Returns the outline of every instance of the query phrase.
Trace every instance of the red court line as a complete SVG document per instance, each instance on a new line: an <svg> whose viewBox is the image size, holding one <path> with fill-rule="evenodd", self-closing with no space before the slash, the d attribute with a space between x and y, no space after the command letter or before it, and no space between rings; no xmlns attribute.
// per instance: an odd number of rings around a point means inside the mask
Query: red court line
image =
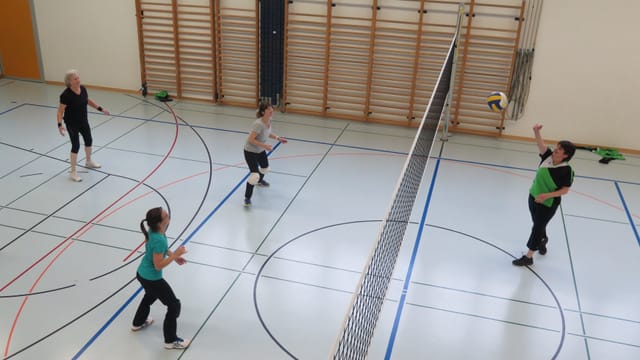
<svg viewBox="0 0 640 360"><path fill-rule="evenodd" d="M28 296L25 296L22 301L20 306L18 310L17 316L15 317L10 330L5 348L4 357L7 357L9 350L13 334L21 313L25 306L29 298ZM75 241L70 241L49 263L44 270L38 277L28 292L31 293L47 271L54 263Z"/></svg>
<svg viewBox="0 0 640 360"><path fill-rule="evenodd" d="M179 179L164 185L157 188L162 189L190 179L199 176L204 175L209 173L209 171L205 171L203 172L197 173L187 177ZM124 207L127 206L136 201L153 193L153 191L148 191L150 192L145 193L130 201L124 204L120 207L111 212L110 214L105 216L106 217L110 215ZM142 241L138 246L125 257L122 261L125 262L134 254L138 251L141 246L146 242ZM214 170L214 171L223 170L231 166L225 166Z"/></svg>
<svg viewBox="0 0 640 360"><path fill-rule="evenodd" d="M117 199L68 237L53 248L4 286L0 289L0 293L33 268L66 242L81 232L86 233L86 228L95 226L92 223L116 204L140 186L160 168L168 158L174 149L177 142L179 129L178 119L170 105L166 105L174 117L175 125L175 129L174 138L168 151L154 169L129 190ZM29 296L25 296L17 312L6 343L5 350L5 358L8 354L11 341L15 328ZM36 280L29 291L31 294L35 287L60 255L69 248L73 241L66 245L41 273Z"/></svg>
<svg viewBox="0 0 640 360"><path fill-rule="evenodd" d="M465 163L461 163L453 160L449 160L450 162L462 165L469 166L486 169L496 172L500 172L511 175L529 179L533 179L533 177L520 174L516 172L508 170L497 168L490 166L475 164ZM577 194L608 206L621 211L625 211L623 207L614 204L598 198L586 193L571 189L570 192ZM631 213L632 216L640 219L640 215Z"/></svg>
<svg viewBox="0 0 640 360"><path fill-rule="evenodd" d="M289 159L294 158L317 157L323 156L325 153L318 153L314 154L303 154L289 155L270 158L273 160ZM351 156L355 155L360 156L366 156L370 155L375 156L404 156L397 154L385 154L355 153L334 153L332 156L338 155L343 156ZM203 175L208 173L208 171L199 173L180 179L178 179L170 183L161 186L157 189L161 189L195 177ZM107 217L113 213L135 201L152 193L150 190L149 192L145 193L114 210L104 217ZM143 241L130 252L122 261L125 262L143 246L145 242ZM233 165L228 165L217 168L213 171L218 171L244 164L244 162L240 162Z"/></svg>
<svg viewBox="0 0 640 360"><path fill-rule="evenodd" d="M1 288L0 287L0 292L4 291L8 287L42 261L58 248L75 236L83 229L90 224L129 194L136 189L158 170L161 165L165 162L173 150L177 141L179 128L177 118L175 118L176 126L174 140L168 152L160 162L146 177L141 180L133 187L113 202L107 207L95 216L72 234L66 238L28 267Z"/></svg>
<svg viewBox="0 0 640 360"><path fill-rule="evenodd" d="M73 236L78 232L78 237L82 236L97 224L101 222L118 211L140 199L155 192L149 191L133 199L105 214L105 212L149 178L164 162L173 150L177 139L178 128L176 130L176 136L170 149L158 166L139 183L109 206L102 211L68 238L63 241L63 243ZM516 172L493 167L476 164L463 163L463 165L486 169L528 179L533 178ZM12 325L9 335L5 350L5 357L7 356L14 330L21 313L29 297L25 296ZM40 275L30 289L28 293L31 293L35 287L53 264L70 246L74 242L72 240L68 245L64 247L48 265ZM157 188L162 189L193 178L199 176L207 174L208 170L178 179ZM340 153L334 153L333 156L337 155L344 156L404 156L400 154ZM322 156L323 154L320 153L316 154L302 154L274 157L273 160ZM617 209L622 210L622 208L587 194L573 190L572 192L579 194ZM141 242L123 261L125 261L136 252L145 242ZM219 171L235 166L233 165L228 165L217 168L213 171ZM25 273L42 260L40 259L25 271ZM54 251L61 243L51 250L45 257ZM171 111L175 119L175 114L169 106ZM99 216L101 218L93 223ZM234 165L242 165L242 162ZM4 286L0 291L4 290Z"/></svg>

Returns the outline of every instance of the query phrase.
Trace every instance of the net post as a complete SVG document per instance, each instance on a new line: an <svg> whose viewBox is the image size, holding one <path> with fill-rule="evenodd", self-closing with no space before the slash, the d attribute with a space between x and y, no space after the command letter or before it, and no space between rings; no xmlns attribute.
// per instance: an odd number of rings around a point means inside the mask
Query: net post
<svg viewBox="0 0 640 360"><path fill-rule="evenodd" d="M458 13L455 31L454 34L455 38L453 60L451 71L450 81L449 88L445 102L444 120L443 129L443 134L440 141L447 142L450 136L449 132L450 118L451 118L450 109L451 101L453 97L453 93L455 85L455 77L457 69L457 60L459 48L459 36L462 24L464 13L464 3L460 2L458 6Z"/></svg>

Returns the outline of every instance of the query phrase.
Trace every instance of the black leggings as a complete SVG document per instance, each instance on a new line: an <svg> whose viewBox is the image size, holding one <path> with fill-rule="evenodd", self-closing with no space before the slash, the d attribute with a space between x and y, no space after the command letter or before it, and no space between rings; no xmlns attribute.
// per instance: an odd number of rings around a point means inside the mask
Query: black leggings
<svg viewBox="0 0 640 360"><path fill-rule="evenodd" d="M149 315L151 305L158 299L168 308L164 320L163 327L164 339L165 343L170 343L174 342L178 339L177 332L177 319L180 315L181 305L180 301L176 297L170 286L164 279L156 280L149 280L142 278L137 272L136 277L145 290L145 294L135 314L133 322L133 326L141 326L145 322Z"/></svg>
<svg viewBox="0 0 640 360"><path fill-rule="evenodd" d="M558 199L554 199L552 207L548 207L542 204L535 202L535 198L531 195L529 195L528 203L533 224L530 236L527 245L528 249L532 251L537 251L540 247L542 239L547 238L546 227L554 215L560 203Z"/></svg>
<svg viewBox="0 0 640 360"><path fill-rule="evenodd" d="M249 152L251 151L244 150L244 156L247 164L249 168L251 173L259 173L260 179L259 177L260 182L264 177L264 174L261 173L259 169L262 168L268 168L269 164L267 154L265 150L259 153ZM245 198L247 199L251 199L253 192L254 186L248 182L246 183Z"/></svg>
<svg viewBox="0 0 640 360"><path fill-rule="evenodd" d="M76 154L79 152L80 144L79 139L79 135L82 135L85 147L92 147L92 138L91 131L90 127L88 123L81 124L80 126L73 126L65 123L72 145L71 152Z"/></svg>

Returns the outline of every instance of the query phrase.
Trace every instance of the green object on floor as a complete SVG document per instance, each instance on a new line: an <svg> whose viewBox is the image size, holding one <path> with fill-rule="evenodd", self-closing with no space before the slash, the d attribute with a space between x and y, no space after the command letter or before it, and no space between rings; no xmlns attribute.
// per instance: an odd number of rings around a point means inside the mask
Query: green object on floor
<svg viewBox="0 0 640 360"><path fill-rule="evenodd" d="M598 161L601 163L608 164L610 161L615 159L619 160L623 160L625 159L623 155L619 153L616 149L608 149L597 148L591 151L603 157Z"/></svg>
<svg viewBox="0 0 640 360"><path fill-rule="evenodd" d="M167 101L171 101L170 97L167 91L165 90L161 90L155 94L155 98L160 101L166 102Z"/></svg>

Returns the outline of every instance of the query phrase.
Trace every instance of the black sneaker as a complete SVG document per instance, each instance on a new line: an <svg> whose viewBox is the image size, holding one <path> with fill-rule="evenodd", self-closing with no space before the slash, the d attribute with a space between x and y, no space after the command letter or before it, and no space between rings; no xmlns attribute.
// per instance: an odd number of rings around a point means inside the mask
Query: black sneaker
<svg viewBox="0 0 640 360"><path fill-rule="evenodd" d="M264 180L260 180L257 184L259 186L265 187L269 187L270 186L270 182L269 184L268 182Z"/></svg>
<svg viewBox="0 0 640 360"><path fill-rule="evenodd" d="M249 206L251 205L251 200L247 198L245 198L244 201L244 206L248 207Z"/></svg>
<svg viewBox="0 0 640 360"><path fill-rule="evenodd" d="M547 249L546 244L548 243L548 239L549 238L545 237L541 240L541 245L539 246L538 253L539 251L540 255L544 255L547 253Z"/></svg>
<svg viewBox="0 0 640 360"><path fill-rule="evenodd" d="M516 266L525 266L532 265L533 263L533 259L528 257L525 255L524 255L520 258L512 261L512 264Z"/></svg>

